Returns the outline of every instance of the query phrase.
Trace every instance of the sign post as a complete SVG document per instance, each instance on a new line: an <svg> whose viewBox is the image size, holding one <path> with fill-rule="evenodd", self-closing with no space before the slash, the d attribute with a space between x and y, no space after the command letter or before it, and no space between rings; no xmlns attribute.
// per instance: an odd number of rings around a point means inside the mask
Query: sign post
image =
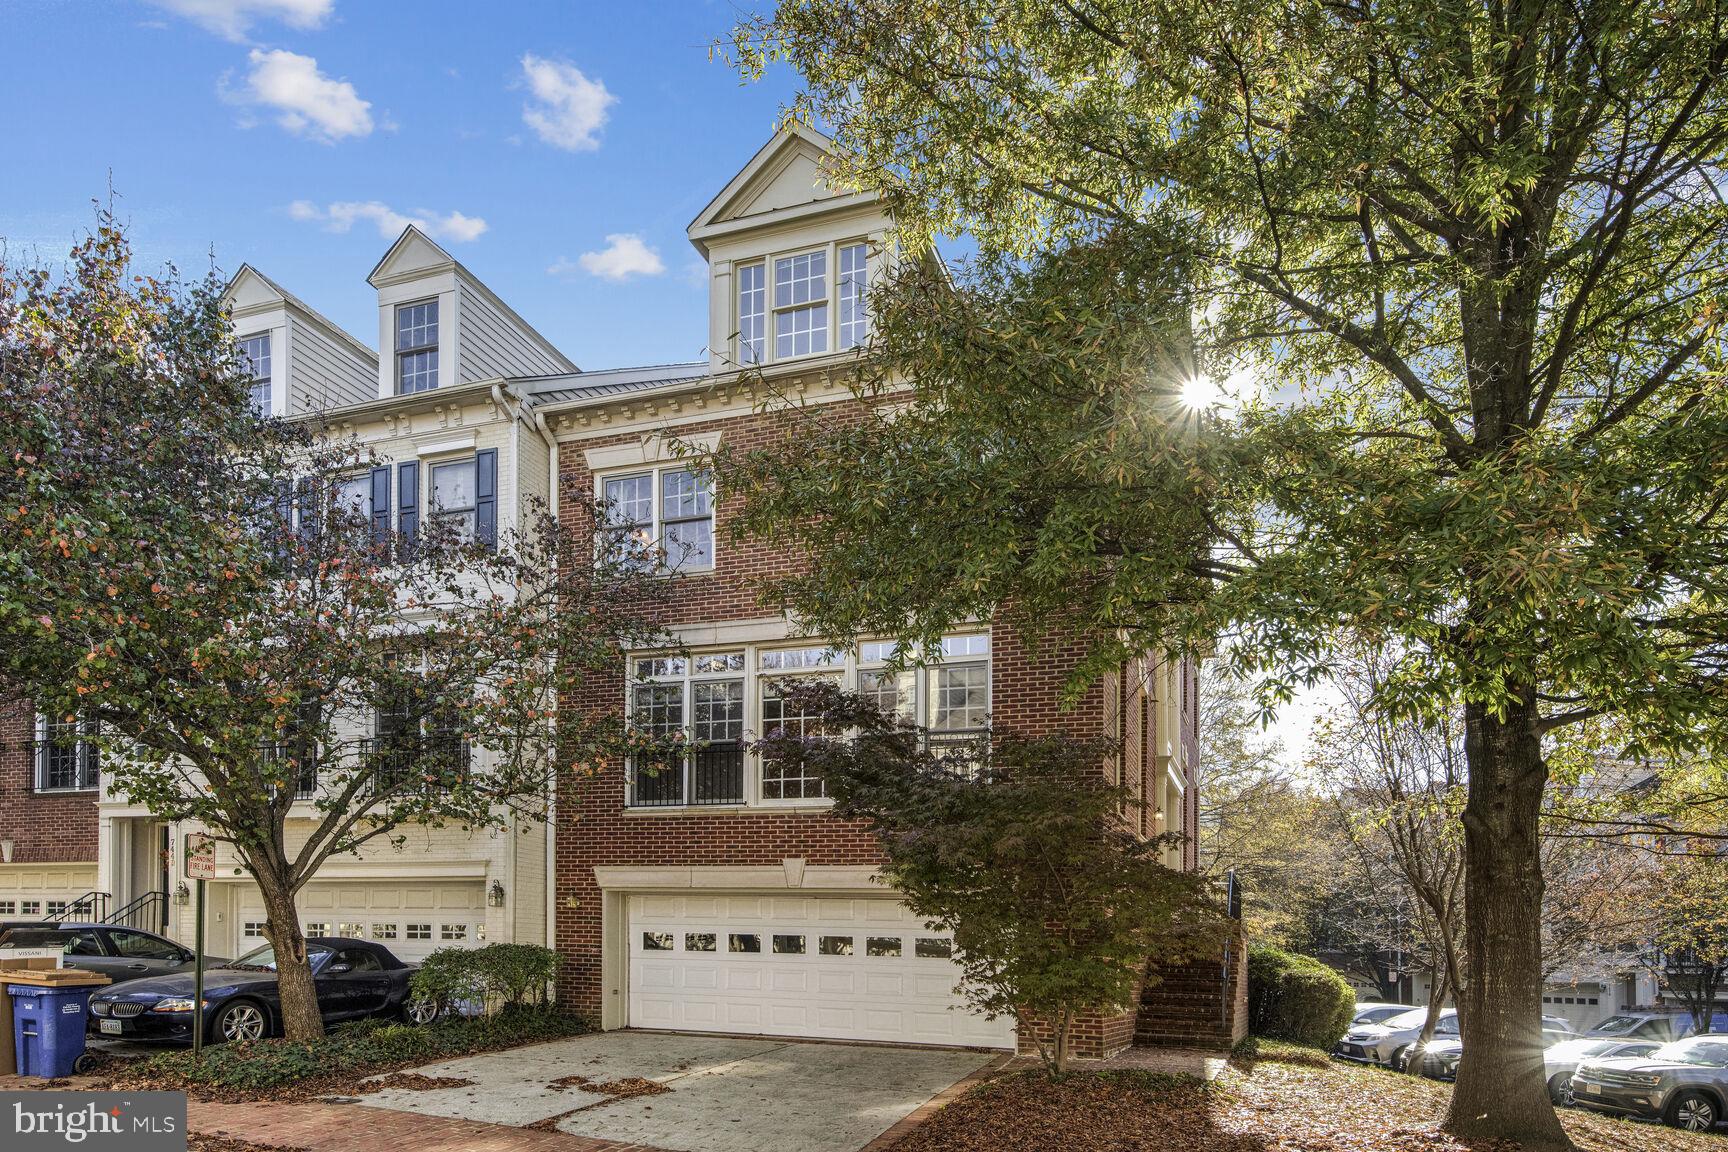
<svg viewBox="0 0 1728 1152"><path fill-rule="evenodd" d="M215 838L207 834L187 833L183 855L185 875L195 883L195 977L193 1003L193 1053L195 1061L201 1059L204 1034L204 1003L206 892L206 882L215 877Z"/></svg>

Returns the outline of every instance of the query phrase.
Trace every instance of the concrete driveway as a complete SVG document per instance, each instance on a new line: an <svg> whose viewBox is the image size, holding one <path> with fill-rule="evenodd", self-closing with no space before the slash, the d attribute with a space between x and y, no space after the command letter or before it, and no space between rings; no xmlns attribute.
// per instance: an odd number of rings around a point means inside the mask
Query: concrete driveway
<svg viewBox="0 0 1728 1152"><path fill-rule="evenodd" d="M998 1058L997 1053L623 1031L592 1035L414 1068L417 1075L472 1081L467 1085L426 1088L387 1087L356 1100L363 1106L523 1127L548 1128L580 1136L685 1152L854 1152L947 1087Z"/></svg>

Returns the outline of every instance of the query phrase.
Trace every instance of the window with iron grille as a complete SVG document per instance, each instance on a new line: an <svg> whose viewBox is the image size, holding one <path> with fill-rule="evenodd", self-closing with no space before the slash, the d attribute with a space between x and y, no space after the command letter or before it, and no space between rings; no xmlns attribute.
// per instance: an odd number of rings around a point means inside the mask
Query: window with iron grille
<svg viewBox="0 0 1728 1152"><path fill-rule="evenodd" d="M100 756L96 745L89 739L95 732L93 723L80 719L56 719L40 718L38 725L39 736L36 748L35 791L41 792L94 791L100 786Z"/></svg>

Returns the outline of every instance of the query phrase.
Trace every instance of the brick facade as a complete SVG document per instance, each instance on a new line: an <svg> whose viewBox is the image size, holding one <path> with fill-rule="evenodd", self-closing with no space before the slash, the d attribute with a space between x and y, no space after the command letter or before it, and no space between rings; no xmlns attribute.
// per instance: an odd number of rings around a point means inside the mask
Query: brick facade
<svg viewBox="0 0 1728 1152"><path fill-rule="evenodd" d="M839 821L822 811L647 811L626 809L623 764L588 766L591 773L565 787L557 811L555 945L564 957L558 992L563 1003L598 1018L605 995L602 974L605 923L596 868L713 866L778 868L786 858L802 858L807 866L871 867L882 859L873 837L859 823ZM1136 794L1150 800L1158 767L1153 752L1152 712L1138 670L1128 669L1113 682L1097 686L1064 708L1061 693L1081 645L1043 645L1033 652L1012 631L996 625L991 640L991 722L996 727L1026 734L1070 733L1090 737L1106 731L1124 740L1124 777ZM725 530L739 503L721 492L715 516L716 569L678 581L675 600L663 608L666 627L708 625L778 617L759 597L759 580L788 571L787 547L773 540L733 541ZM559 503L562 518L584 540L596 493L587 451L642 442L640 432L564 443L560 446ZM726 448L749 449L766 446L790 430L785 414L756 411L723 419L679 426L677 433L686 439L719 432ZM1083 1055L1105 1055L1131 1044L1136 1016L1132 1010L1106 1018L1080 1022ZM583 699L562 702L583 711L620 709L626 693L622 666L614 680L594 683ZM844 419L850 400L825 404L824 419ZM1130 817L1151 833L1150 802Z"/></svg>
<svg viewBox="0 0 1728 1152"><path fill-rule="evenodd" d="M14 695L0 701L0 839L13 841L13 864L93 862L97 859L98 825L97 792L37 793L35 756L36 712L29 701Z"/></svg>

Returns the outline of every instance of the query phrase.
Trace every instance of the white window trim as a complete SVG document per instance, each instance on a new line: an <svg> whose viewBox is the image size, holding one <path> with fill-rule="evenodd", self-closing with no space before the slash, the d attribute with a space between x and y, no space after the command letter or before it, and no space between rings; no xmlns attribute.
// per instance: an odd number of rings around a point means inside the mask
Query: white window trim
<svg viewBox="0 0 1728 1152"><path fill-rule="evenodd" d="M664 533L661 479L663 473L684 471L699 474L704 470L698 462L675 459L664 459L608 469L593 475L594 507L602 509L605 498L605 485L610 480L646 474L651 475L653 538L657 546ZM710 574L719 569L719 497L713 483L713 474L708 473L709 486L710 563L703 566L666 567L657 569L653 575L661 576ZM604 532L595 542L596 556L605 549Z"/></svg>
<svg viewBox="0 0 1728 1152"><path fill-rule="evenodd" d="M731 299L728 305L732 331L731 348L733 358L738 367L759 369L771 365L813 360L852 352L856 346L842 348L839 343L840 319L839 251L857 245L865 246L866 312L866 333L873 329L867 296L874 283L874 272L877 262L872 253L873 237L863 235L767 252L760 256L734 261L730 284ZM826 252L827 347L823 351L779 356L776 349L775 318L778 313L817 305L819 299L778 309L774 302L774 262L820 251ZM745 364L738 274L743 268L762 267L764 276L763 353L759 362Z"/></svg>
<svg viewBox="0 0 1728 1152"><path fill-rule="evenodd" d="M761 668L763 653L823 647L821 641L789 638L749 643L706 645L679 653L648 650L627 653L623 703L626 719L632 714L634 687L648 681L636 679L636 661L678 655L687 661L682 675L648 678L662 683L677 680L683 684L684 730L690 730L693 713L693 683L703 680L738 678L744 679L744 741L746 745L762 738L761 681L837 671L842 691L858 692L861 672L881 667L882 661L860 661L860 648L841 649L841 658L829 667L783 672ZM647 815L750 810L828 809L834 804L832 798L764 798L761 754L747 747L744 760L742 804L689 804L690 770L686 761L684 804L640 806L631 803L632 767L626 759L622 784L623 805L628 815ZM933 675L942 665L982 664L985 668L986 715L994 708L994 646L989 628L956 630L950 637L983 637L987 652L946 659L936 658L906 669L914 674L913 716L919 725L928 725ZM703 656L741 652L745 655L742 673L696 673L695 661Z"/></svg>
<svg viewBox="0 0 1728 1152"><path fill-rule="evenodd" d="M446 318L442 292L428 296L412 298L395 303L389 309L391 338L390 366L393 394L404 399L437 390L443 383L444 340ZM438 339L430 345L417 345L406 349L399 347L400 329L400 313L404 310L429 305L434 305L437 313ZM434 351L438 357L438 364L433 374L434 382L431 387L409 392L403 390L402 357L423 352Z"/></svg>

